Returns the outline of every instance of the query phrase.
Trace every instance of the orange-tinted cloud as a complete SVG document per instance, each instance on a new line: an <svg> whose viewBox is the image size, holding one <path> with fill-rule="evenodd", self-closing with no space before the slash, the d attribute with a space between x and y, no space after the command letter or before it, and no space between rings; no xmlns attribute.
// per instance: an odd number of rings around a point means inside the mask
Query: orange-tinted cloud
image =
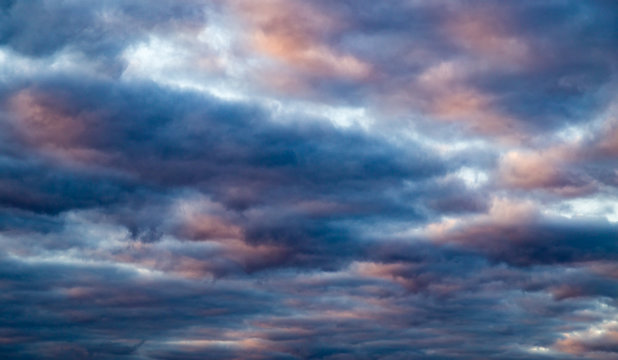
<svg viewBox="0 0 618 360"><path fill-rule="evenodd" d="M466 63L454 61L446 61L428 67L418 75L414 82L407 89L401 90L395 97L400 104L421 110L434 119L445 122L460 123L466 128L478 134L513 143L520 143L524 138L523 130L516 120L497 109L494 96L470 84L469 79L473 70L468 68Z"/></svg>
<svg viewBox="0 0 618 360"><path fill-rule="evenodd" d="M603 129L603 133L600 138L596 146L599 152L605 155L611 156L618 157L618 115L617 119L613 121L608 121Z"/></svg>
<svg viewBox="0 0 618 360"><path fill-rule="evenodd" d="M603 359L608 359L618 354L618 330L615 328L602 328L573 335L569 334L566 338L558 341L555 346L559 351L575 355L580 355L593 353L597 353Z"/></svg>
<svg viewBox="0 0 618 360"><path fill-rule="evenodd" d="M87 143L89 137L97 115L89 112L74 111L67 99L48 93L39 92L34 90L25 89L12 96L8 101L9 107L12 112L12 125L21 139L30 145L62 161L91 161L96 159L101 160L105 155L89 147Z"/></svg>
<svg viewBox="0 0 618 360"><path fill-rule="evenodd" d="M247 38L253 50L268 57L307 74L321 76L332 76L355 79L363 78L369 75L371 68L369 64L354 56L338 50L327 43L327 36L339 27L337 20L322 12L306 3L292 1L270 0L257 2L240 0L231 2L233 8L249 26Z"/></svg>
<svg viewBox="0 0 618 360"><path fill-rule="evenodd" d="M576 146L560 146L538 151L510 151L502 157L498 173L499 180L508 187L530 190L535 189L544 189L563 196L578 196L590 193L596 190L596 185L593 179L589 179L586 175L579 173L570 168L577 167L580 149Z"/></svg>
<svg viewBox="0 0 618 360"><path fill-rule="evenodd" d="M476 10L461 10L449 17L446 22L444 30L446 34L454 43L475 56L479 56L488 61L494 66L500 66L521 64L529 60L531 54L531 50L525 39L517 35L515 31L509 29L507 17L491 8L487 8L482 11Z"/></svg>

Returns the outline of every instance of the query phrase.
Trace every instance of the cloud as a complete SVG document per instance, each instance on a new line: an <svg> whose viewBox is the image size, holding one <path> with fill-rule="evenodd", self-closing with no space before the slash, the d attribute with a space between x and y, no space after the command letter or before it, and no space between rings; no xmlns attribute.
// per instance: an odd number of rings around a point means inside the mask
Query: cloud
<svg viewBox="0 0 618 360"><path fill-rule="evenodd" d="M616 6L610 1L501 2L403 1L193 1L0 1L0 309L0 357L14 359L430 359L609 359L615 357L618 236L616 99Z"/></svg>
<svg viewBox="0 0 618 360"><path fill-rule="evenodd" d="M3 21L0 31L2 43L22 53L33 56L47 56L68 47L92 56L114 57L125 46L151 31L164 31L195 28L201 25L205 19L198 5L192 1L170 2L161 2L154 6L143 1L96 3L98 2L76 2L38 1L25 3L11 1L5 2L1 14Z"/></svg>
<svg viewBox="0 0 618 360"><path fill-rule="evenodd" d="M479 251L498 261L502 261L519 266L547 264L573 263L602 260L614 261L616 251L614 239L618 235L614 225L606 221L574 220L541 216L531 204L512 202L502 199L495 199L488 215L482 215L465 223L434 224L428 228L429 236L436 241L456 244Z"/></svg>
<svg viewBox="0 0 618 360"><path fill-rule="evenodd" d="M331 75L356 78L369 76L370 71L369 65L350 55L340 54L318 38L340 27L337 20L308 5L295 2L267 1L258 5L250 2L240 1L233 7L245 18L256 27L250 34L250 40L253 46L257 51L313 74Z"/></svg>

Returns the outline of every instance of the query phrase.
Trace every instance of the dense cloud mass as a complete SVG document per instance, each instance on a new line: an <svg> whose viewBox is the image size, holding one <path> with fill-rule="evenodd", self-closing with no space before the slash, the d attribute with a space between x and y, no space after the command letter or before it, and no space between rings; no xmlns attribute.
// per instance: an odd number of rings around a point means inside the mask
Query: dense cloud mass
<svg viewBox="0 0 618 360"><path fill-rule="evenodd" d="M0 1L0 357L8 359L116 359L139 360L212 359L556 359L610 360L618 357L618 4L613 1L488 1L408 0L379 1L221 0Z"/></svg>

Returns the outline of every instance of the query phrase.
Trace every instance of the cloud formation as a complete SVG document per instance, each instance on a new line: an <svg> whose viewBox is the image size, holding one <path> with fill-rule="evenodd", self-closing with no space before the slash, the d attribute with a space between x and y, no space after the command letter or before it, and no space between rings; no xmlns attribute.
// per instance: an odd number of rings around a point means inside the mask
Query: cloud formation
<svg viewBox="0 0 618 360"><path fill-rule="evenodd" d="M618 9L613 1L504 2L500 1L242 1L8 1L0 1L0 338L0 357L15 359L460 359L614 359L618 353L618 154L617 89Z"/></svg>

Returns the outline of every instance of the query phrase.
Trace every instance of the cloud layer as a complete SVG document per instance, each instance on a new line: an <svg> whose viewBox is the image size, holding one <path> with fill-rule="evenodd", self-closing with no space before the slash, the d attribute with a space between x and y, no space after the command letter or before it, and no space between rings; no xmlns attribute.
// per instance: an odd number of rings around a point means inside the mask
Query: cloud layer
<svg viewBox="0 0 618 360"><path fill-rule="evenodd" d="M479 359L614 359L618 354L618 88L618 8L613 1L390 1L154 1L8 1L0 1L0 304L0 357L15 359Z"/></svg>

